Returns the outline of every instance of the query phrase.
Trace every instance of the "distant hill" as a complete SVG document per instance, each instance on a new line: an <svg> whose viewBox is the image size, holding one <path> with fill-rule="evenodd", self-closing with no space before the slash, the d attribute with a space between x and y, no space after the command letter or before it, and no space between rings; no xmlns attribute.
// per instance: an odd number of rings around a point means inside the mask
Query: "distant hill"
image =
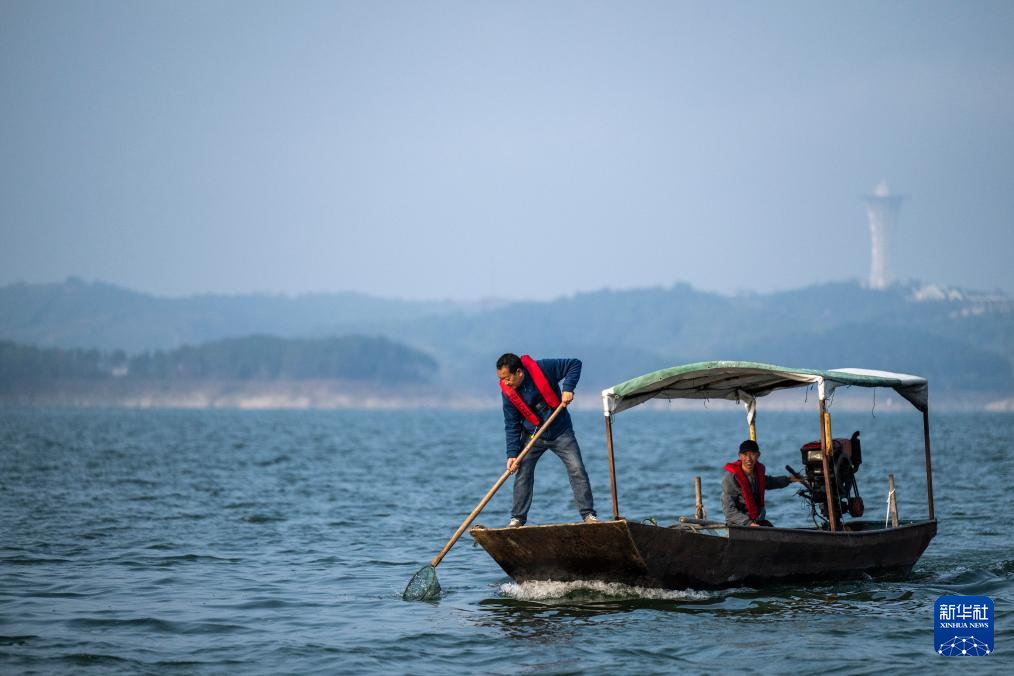
<svg viewBox="0 0 1014 676"><path fill-rule="evenodd" d="M927 376L935 393L986 392L1009 398L1014 391L1014 302L1001 294L986 294L916 283L898 284L885 290L871 290L853 282L836 282L785 292L728 296L700 291L686 285L618 291L602 290L539 302L435 303L377 299L355 294L325 294L293 297L256 295L159 298L106 285L72 279L60 284L38 285L19 284L0 288L0 339L47 347L120 349L130 355L258 334L286 337L323 338L351 333L381 336L435 358L432 385L447 391L495 398L494 361L503 351L528 352L536 356L578 356L586 363L580 389L589 393L645 372L683 362L716 359L740 359L819 368L855 366L909 372ZM228 364L236 345L220 349L217 358Z"/></svg>
<svg viewBox="0 0 1014 676"><path fill-rule="evenodd" d="M354 394L429 385L439 366L431 356L387 339L354 335L321 339L288 339L266 336L252 336L129 356L122 351L106 352L97 350L44 348L0 341L0 400L28 403L64 401L70 392L78 402L114 403L169 391L190 397L196 392L232 390L277 392L279 382L288 385L303 382L329 383Z"/></svg>
<svg viewBox="0 0 1014 676"><path fill-rule="evenodd" d="M437 356L449 376L460 382L489 381L492 361L503 350L525 350L537 355L578 355L586 362L583 382L597 390L651 370L680 363L716 359L739 359L817 368L862 367L915 373L929 378L935 391L964 390L1014 392L1014 305L1006 299L972 294L946 299L918 299L919 286L897 286L885 291L870 290L853 283L834 283L788 292L730 297L701 292L681 284L670 288L585 293L544 303L518 303L474 317L451 316L412 320L391 331L404 331L414 345Z"/></svg>
<svg viewBox="0 0 1014 676"><path fill-rule="evenodd" d="M122 350L132 354L150 350L164 350L227 338L263 334L290 337L371 333L364 328L376 323L409 320L452 313L467 314L496 306L497 302L458 303L447 301L418 302L376 298L356 293L312 294L293 296L258 294L234 295L205 295L176 298L158 297L99 282L86 282L77 278L70 278L64 282L47 284L13 284L0 288L0 339L46 347Z"/></svg>

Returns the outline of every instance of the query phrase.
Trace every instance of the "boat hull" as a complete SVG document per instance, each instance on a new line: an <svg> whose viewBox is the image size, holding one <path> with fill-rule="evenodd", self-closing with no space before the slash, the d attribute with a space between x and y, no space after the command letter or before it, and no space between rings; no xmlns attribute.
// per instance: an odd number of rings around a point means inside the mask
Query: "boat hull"
<svg viewBox="0 0 1014 676"><path fill-rule="evenodd" d="M907 574L936 534L936 520L914 522L887 529L868 522L850 523L851 530L833 532L811 529L729 527L714 530L679 527L665 527L620 520L586 524L560 524L506 529L471 528L470 533L510 577L520 582L547 580L596 580L671 589L715 589L744 585L756 587L791 582Z"/></svg>

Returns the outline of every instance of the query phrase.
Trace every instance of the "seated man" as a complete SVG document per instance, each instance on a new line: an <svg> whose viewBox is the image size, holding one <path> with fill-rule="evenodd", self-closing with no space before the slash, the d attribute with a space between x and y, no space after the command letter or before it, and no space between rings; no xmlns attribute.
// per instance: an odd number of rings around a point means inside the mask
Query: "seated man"
<svg viewBox="0 0 1014 676"><path fill-rule="evenodd" d="M727 472L722 483L722 504L727 524L742 526L773 526L766 518L766 512L764 504L766 488L781 489L798 480L794 477L780 476L766 476L764 465L758 462L760 452L757 442L748 439L741 444L739 450L739 459L733 463L726 464L724 468Z"/></svg>

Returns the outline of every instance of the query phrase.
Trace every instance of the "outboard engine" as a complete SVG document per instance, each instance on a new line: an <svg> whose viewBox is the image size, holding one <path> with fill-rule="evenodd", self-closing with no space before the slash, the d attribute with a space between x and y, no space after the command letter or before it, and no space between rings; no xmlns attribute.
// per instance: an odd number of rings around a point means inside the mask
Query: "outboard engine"
<svg viewBox="0 0 1014 676"><path fill-rule="evenodd" d="M855 478L855 474L862 462L860 438L857 430L849 439L832 439L832 455L828 460L833 510L837 520L844 512L854 517L862 516L864 507ZM821 441L814 441L803 445L800 449L806 477L806 488L799 493L810 502L814 515L819 511L825 520L829 519L822 455L823 451Z"/></svg>

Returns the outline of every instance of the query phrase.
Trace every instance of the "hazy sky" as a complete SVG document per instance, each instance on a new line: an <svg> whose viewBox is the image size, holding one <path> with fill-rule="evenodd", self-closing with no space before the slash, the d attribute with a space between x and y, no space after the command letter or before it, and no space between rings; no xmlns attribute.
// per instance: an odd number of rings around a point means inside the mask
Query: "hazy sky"
<svg viewBox="0 0 1014 676"><path fill-rule="evenodd" d="M686 283L722 292L795 288L824 279L867 278L870 239L861 197L882 179L911 198L902 207L893 275L1014 293L1014 2L335 2L0 0L0 283L59 280L71 274L157 293L355 291L410 298L549 298L573 291Z"/></svg>

